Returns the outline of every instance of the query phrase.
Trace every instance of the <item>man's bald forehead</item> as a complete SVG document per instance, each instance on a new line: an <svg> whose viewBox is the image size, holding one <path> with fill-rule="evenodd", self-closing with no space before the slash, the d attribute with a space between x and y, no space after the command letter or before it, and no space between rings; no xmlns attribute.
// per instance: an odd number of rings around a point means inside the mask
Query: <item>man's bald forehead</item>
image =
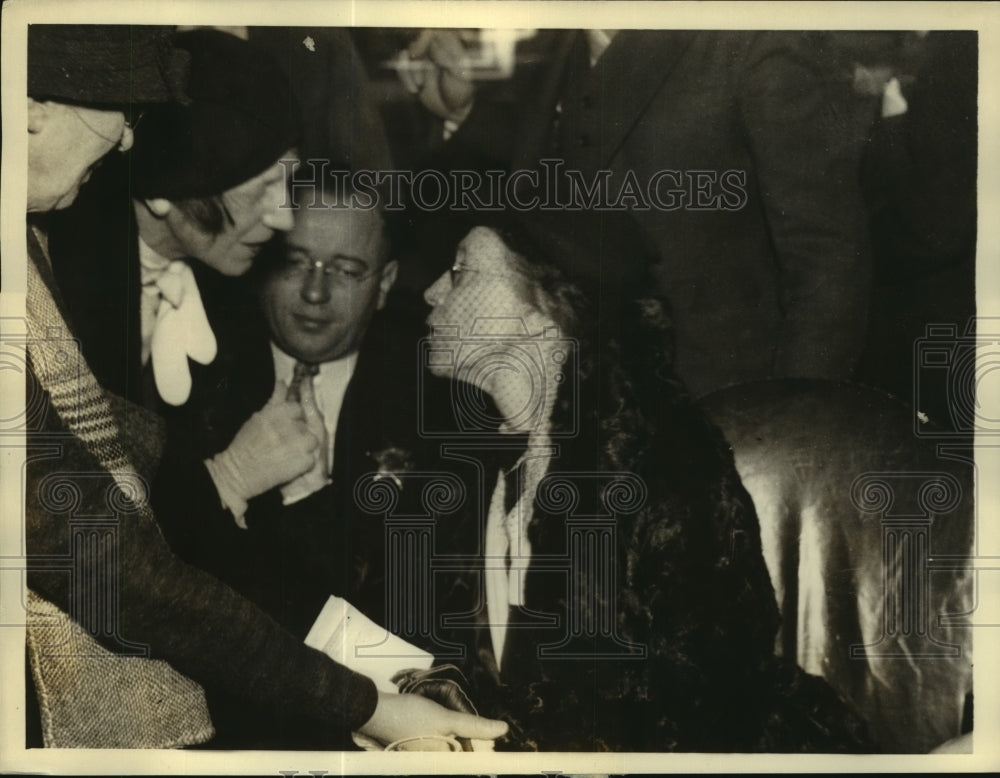
<svg viewBox="0 0 1000 778"><path fill-rule="evenodd" d="M349 211L352 217L350 221L353 229L378 230L378 244L377 259L380 266L385 264L391 257L391 236L387 217L383 209L376 204L366 207L360 204L361 197L352 190L333 192L331 187L324 187L313 183L299 186L298 206L295 218L297 223L308 214L309 219L338 219L334 214ZM295 228L288 240L294 244ZM364 214L370 214L370 218L359 218Z"/></svg>

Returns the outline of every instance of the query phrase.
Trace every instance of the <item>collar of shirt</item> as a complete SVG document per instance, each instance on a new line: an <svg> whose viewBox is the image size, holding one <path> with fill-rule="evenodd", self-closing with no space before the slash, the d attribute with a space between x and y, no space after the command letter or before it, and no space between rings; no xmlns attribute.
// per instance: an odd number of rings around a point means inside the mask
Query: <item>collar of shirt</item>
<svg viewBox="0 0 1000 778"><path fill-rule="evenodd" d="M158 254L139 238L138 245L140 268L140 281L143 294L140 297L140 327L141 349L141 364L145 365L149 362L151 349L151 341L157 318L157 314L160 298L160 292L156 282L169 266L170 260Z"/></svg>
<svg viewBox="0 0 1000 778"><path fill-rule="evenodd" d="M358 352L353 353L336 361L320 363L318 374L314 377L313 382L318 407L323 417L328 434L328 460L332 471L333 455L338 419L346 390L356 368ZM287 354L272 342L271 346L276 380L283 380L287 385L291 380L297 359Z"/></svg>
<svg viewBox="0 0 1000 778"><path fill-rule="evenodd" d="M141 283L144 285L154 284L159 277L166 271L170 264L171 260L159 254L149 246L139 236L138 240L139 260L141 268Z"/></svg>
<svg viewBox="0 0 1000 778"><path fill-rule="evenodd" d="M618 30L590 29L586 31L589 48L591 67L594 67L611 43Z"/></svg>

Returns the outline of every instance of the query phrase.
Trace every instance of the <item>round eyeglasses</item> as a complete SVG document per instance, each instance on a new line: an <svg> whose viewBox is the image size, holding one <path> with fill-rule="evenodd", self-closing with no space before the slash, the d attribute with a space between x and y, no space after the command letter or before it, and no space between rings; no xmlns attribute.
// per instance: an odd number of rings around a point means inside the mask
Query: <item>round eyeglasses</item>
<svg viewBox="0 0 1000 778"><path fill-rule="evenodd" d="M370 269L358 261L338 258L330 260L316 260L304 257L287 257L284 263L283 272L286 278L304 278L311 275L316 271L320 271L324 277L328 278L338 286L349 286L361 284L378 275L379 269Z"/></svg>
<svg viewBox="0 0 1000 778"><path fill-rule="evenodd" d="M526 273L515 267L511 267L504 271L488 271L476 269L463 264L463 260L459 260L448 270L451 284L455 285L462 276L467 273L479 275L484 277L501 278L507 278L518 277L523 278L528 277Z"/></svg>

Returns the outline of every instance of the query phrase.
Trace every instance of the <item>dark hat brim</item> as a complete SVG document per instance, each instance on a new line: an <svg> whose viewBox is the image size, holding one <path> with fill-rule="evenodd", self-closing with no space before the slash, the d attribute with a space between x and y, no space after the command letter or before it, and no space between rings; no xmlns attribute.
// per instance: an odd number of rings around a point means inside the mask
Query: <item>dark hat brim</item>
<svg viewBox="0 0 1000 778"><path fill-rule="evenodd" d="M34 98L113 108L135 104L160 103L181 98L186 80L188 55L171 46L172 28L159 26L115 25L61 25L33 24L28 27L28 95Z"/></svg>
<svg viewBox="0 0 1000 778"><path fill-rule="evenodd" d="M301 123L300 111L286 77L276 62L246 41L216 30L202 29L176 34L174 44L191 55L187 105L169 104L152 108L135 129L135 141L131 154L133 197L144 198L186 199L220 194L266 170L299 142Z"/></svg>

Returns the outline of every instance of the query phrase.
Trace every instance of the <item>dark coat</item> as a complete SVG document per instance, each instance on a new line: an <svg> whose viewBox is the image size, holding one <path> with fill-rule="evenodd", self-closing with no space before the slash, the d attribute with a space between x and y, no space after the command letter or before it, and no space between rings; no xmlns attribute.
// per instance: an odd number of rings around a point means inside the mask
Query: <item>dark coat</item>
<svg viewBox="0 0 1000 778"><path fill-rule="evenodd" d="M49 249L54 273L63 295L70 323L80 341L80 347L96 378L106 389L135 403L142 403L144 394L141 360L141 334L140 311L141 285L137 223L131 201L127 196L128 166L124 154L109 155L96 170L71 208L49 214Z"/></svg>
<svg viewBox="0 0 1000 778"><path fill-rule="evenodd" d="M509 466L517 451L504 456L496 447L483 453L481 500L473 500L459 526L470 557L441 601L454 615L452 637L466 647L466 659L457 662L470 683L470 696L482 715L508 720L512 733L497 746L505 749L647 751L853 751L865 749L864 725L822 681L773 657L779 615L761 547L757 517L720 432L669 382L654 382L659 405L644 429L650 432L643 454L615 452L635 464L618 472L603 458L609 441L598 442L585 420L578 435L562 440L536 495L528 531L532 549L523 608L512 608L500 671L493 655L484 602L482 546L488 505L500 466Z"/></svg>
<svg viewBox="0 0 1000 778"><path fill-rule="evenodd" d="M380 513L360 509L356 495L357 483L379 469L379 456L390 447L405 452L408 462L427 461L418 432L419 404L426 396L444 398L431 377L419 385L422 373L416 357L419 326L403 324L382 313L376 315L365 338L338 417L331 484L293 505L283 506L278 487L251 500L246 516L247 530L238 527L229 511L222 508L210 478L191 478L192 467L205 471L200 461L226 448L243 423L266 403L273 391L275 379L269 332L251 296L231 295L225 312L211 317L221 349L213 364L193 370L194 392L186 405L167 410L168 446L153 491L159 521L171 546L184 560L215 574L303 640L330 595L342 596L380 625L386 623L388 606L385 585L386 533ZM267 710L250 708L232 694L208 685L206 691L217 734L216 747L313 748L324 741L322 732L304 724L297 729L282 727ZM404 636L420 644L420 636Z"/></svg>
<svg viewBox="0 0 1000 778"><path fill-rule="evenodd" d="M213 508L220 502L214 491L196 495L171 480L189 471L189 462L199 462L226 448L242 425L271 398L275 381L270 339L265 322L251 301L245 306L230 306L212 322L220 342L220 353L211 365L193 370L194 392L186 405L165 411L170 438L153 499L164 501L159 515L170 518L164 530L179 554L230 583L303 638L330 594L342 595L378 622L383 620L383 527L377 518L357 510L355 488L360 478L379 469L378 454L391 446L408 452L411 461L428 461L418 431L419 403L428 396L438 402L448 397L441 390L443 382L424 375L417 361L418 324L395 321L390 313L376 314L360 349L356 367L345 394L338 419L331 484L293 505L283 506L278 487L251 500L246 516L248 530L239 529L228 511Z"/></svg>
<svg viewBox="0 0 1000 778"><path fill-rule="evenodd" d="M859 162L867 127L858 122L849 80L826 65L821 38L807 34L712 31L620 31L592 71L589 67L585 37L577 31L546 32L547 64L524 65L511 83L480 91L472 113L453 138L455 159L467 164L469 148L487 152L488 163L516 169L533 168L544 158L562 160L567 169L580 170L588 184L599 169L611 171L609 189L613 203L627 175L634 174L643 192L658 171L680 171L682 178L661 180L661 200L668 203L670 189L684 189L680 207L673 210L629 208L660 250L656 291L668 297L674 312L677 370L695 396L740 381L786 376L845 378L851 372L863 346L870 281L863 205L858 183ZM698 170L708 175L704 196L691 189ZM723 176L733 171L729 194L724 191Z"/></svg>

